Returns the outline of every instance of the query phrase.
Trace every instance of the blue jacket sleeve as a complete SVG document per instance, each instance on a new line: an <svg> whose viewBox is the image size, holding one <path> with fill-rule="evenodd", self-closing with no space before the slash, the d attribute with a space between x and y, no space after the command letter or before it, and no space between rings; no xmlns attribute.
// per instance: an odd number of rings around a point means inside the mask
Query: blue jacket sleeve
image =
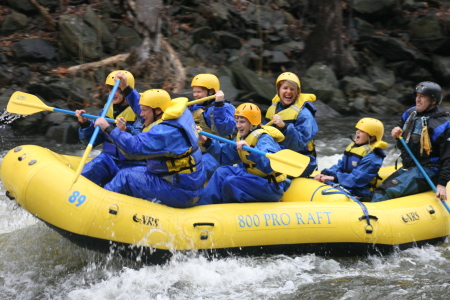
<svg viewBox="0 0 450 300"><path fill-rule="evenodd" d="M89 124L89 126L84 128L80 127L79 127L78 131L79 135L79 139L83 144L87 145L90 141L95 129L94 124L95 121L91 120L88 120ZM94 142L93 147L95 147L103 143L107 138L106 134L105 134L101 131L100 131L97 136L95 141ZM100 115L102 111L101 109L100 113Z"/></svg>
<svg viewBox="0 0 450 300"><path fill-rule="evenodd" d="M209 153L222 165L230 165L235 164L241 162L236 146L226 143L222 143L217 140L213 139L212 138L212 142L210 146L206 149L208 153Z"/></svg>
<svg viewBox="0 0 450 300"><path fill-rule="evenodd" d="M295 123L288 123L286 127L283 131L283 133L285 136L285 140L280 143L282 145L286 148L298 152L304 149L307 144L312 140L313 140L318 131L318 126L314 117L311 112L307 108L303 108L296 120Z"/></svg>
<svg viewBox="0 0 450 300"><path fill-rule="evenodd" d="M373 152L371 152L362 158L358 166L349 173L345 173L338 170L335 175L338 179L338 183L347 188L359 188L367 186L370 182L377 174L382 165L384 158L380 156Z"/></svg>
<svg viewBox="0 0 450 300"><path fill-rule="evenodd" d="M256 145L255 149L264 152L271 153L275 153L281 150L279 145L271 136L267 134L263 134L259 139ZM274 172L270 165L270 160L265 156L251 152L250 151L249 159L256 163L256 167L263 172L267 174L270 174Z"/></svg>
<svg viewBox="0 0 450 300"><path fill-rule="evenodd" d="M144 118L140 117L141 111L140 105L139 102L141 96L139 92L135 89L133 89L131 93L128 95L125 98L131 108L136 115L138 120L143 124L145 120Z"/></svg>
<svg viewBox="0 0 450 300"><path fill-rule="evenodd" d="M121 131L118 127L112 130L109 135L120 150L129 156L131 156L135 159L149 159L164 156L169 153L173 153L175 155L180 155L186 152L190 147L189 142L181 130L175 127L162 124L154 126L149 132L143 132L136 135Z"/></svg>
<svg viewBox="0 0 450 300"><path fill-rule="evenodd" d="M225 102L223 106L212 106L213 112L214 123L217 129L218 134L223 137L230 135L232 135L236 127L236 122L234 117L235 109L233 105Z"/></svg>

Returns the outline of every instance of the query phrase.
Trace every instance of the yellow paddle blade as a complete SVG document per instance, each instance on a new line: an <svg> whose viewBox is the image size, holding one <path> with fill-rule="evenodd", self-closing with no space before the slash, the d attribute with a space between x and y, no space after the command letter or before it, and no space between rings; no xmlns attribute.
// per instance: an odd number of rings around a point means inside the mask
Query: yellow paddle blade
<svg viewBox="0 0 450 300"><path fill-rule="evenodd" d="M24 115L28 115L40 112L45 110L49 111L53 111L53 108L46 105L37 97L31 94L26 93L18 91L15 91L11 96L7 106L7 112L17 114Z"/></svg>
<svg viewBox="0 0 450 300"><path fill-rule="evenodd" d="M275 153L267 153L266 157L270 159L270 163L273 170L277 172L284 173L294 177L297 177L301 175L308 165L310 161L309 157L288 149L284 149L280 151Z"/></svg>

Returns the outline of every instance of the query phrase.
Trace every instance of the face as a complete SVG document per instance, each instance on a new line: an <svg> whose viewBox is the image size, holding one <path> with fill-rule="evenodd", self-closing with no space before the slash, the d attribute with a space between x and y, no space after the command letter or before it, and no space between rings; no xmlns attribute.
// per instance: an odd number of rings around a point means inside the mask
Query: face
<svg viewBox="0 0 450 300"><path fill-rule="evenodd" d="M143 105L140 105L141 111L140 116L145 119L144 126L145 127L149 125L155 121L155 117L153 111L153 110L151 107Z"/></svg>
<svg viewBox="0 0 450 300"><path fill-rule="evenodd" d="M417 112L424 112L429 107L431 100L429 96L424 95L420 93L416 93L416 108Z"/></svg>
<svg viewBox="0 0 450 300"><path fill-rule="evenodd" d="M250 131L251 127L251 123L249 122L247 118L241 116L237 116L235 117L236 121L236 127L240 135L240 136L244 137L247 136Z"/></svg>
<svg viewBox="0 0 450 300"><path fill-rule="evenodd" d="M128 102L124 101L124 97L121 95L121 91L123 91L119 88L117 88L116 92L113 97L113 104L117 105L118 104L127 105L127 103ZM111 93L113 87L108 85L108 92Z"/></svg>
<svg viewBox="0 0 450 300"><path fill-rule="evenodd" d="M360 145L367 143L369 140L370 139L369 134L359 129L356 132L354 139L355 143L355 144Z"/></svg>
<svg viewBox="0 0 450 300"><path fill-rule="evenodd" d="M203 98L208 96L208 90L206 88L198 86L194 86L193 89L193 95L195 100Z"/></svg>
<svg viewBox="0 0 450 300"><path fill-rule="evenodd" d="M297 90L289 85L287 82L283 82L280 86L278 93L282 103L285 105L291 105L296 100L297 96Z"/></svg>

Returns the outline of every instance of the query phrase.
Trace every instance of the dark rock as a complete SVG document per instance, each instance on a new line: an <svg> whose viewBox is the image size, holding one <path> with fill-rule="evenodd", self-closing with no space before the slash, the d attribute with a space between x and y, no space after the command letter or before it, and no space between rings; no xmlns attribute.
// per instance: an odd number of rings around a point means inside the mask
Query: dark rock
<svg viewBox="0 0 450 300"><path fill-rule="evenodd" d="M16 57L27 60L36 61L51 60L55 58L56 54L55 48L53 46L49 45L47 41L37 38L30 39L25 39L18 42L18 43L14 44L13 48L15 52Z"/></svg>

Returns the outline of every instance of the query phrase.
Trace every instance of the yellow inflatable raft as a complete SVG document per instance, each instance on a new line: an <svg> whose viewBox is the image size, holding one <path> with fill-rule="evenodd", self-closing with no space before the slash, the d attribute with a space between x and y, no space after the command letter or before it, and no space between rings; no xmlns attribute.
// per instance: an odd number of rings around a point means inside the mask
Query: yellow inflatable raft
<svg viewBox="0 0 450 300"><path fill-rule="evenodd" d="M25 209L74 242L84 247L108 252L112 251L149 261L157 261L168 257L175 251L203 251L216 254L263 254L282 253L286 254L313 253L324 255L364 255L372 253L384 253L417 245L442 241L450 234L449 214L432 191L379 203L358 203L343 194L330 194L330 187L311 179L296 178L280 203L269 203L224 204L178 209L107 191L81 176L72 187L72 181L81 157L60 155L40 146L26 145L10 150L4 158L1 167L1 179L10 199L14 199ZM392 167L382 169L381 175L384 179L393 171Z"/></svg>

